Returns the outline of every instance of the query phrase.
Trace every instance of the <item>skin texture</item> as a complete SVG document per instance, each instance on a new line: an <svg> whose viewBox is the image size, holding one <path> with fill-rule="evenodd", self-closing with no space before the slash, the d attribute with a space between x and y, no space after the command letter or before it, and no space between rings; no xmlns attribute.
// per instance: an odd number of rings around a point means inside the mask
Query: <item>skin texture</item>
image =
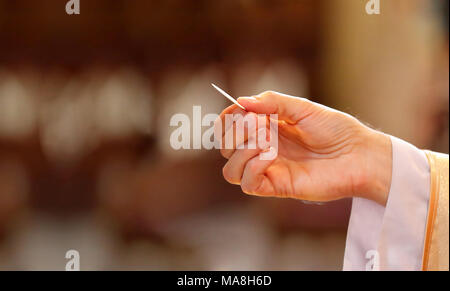
<svg viewBox="0 0 450 291"><path fill-rule="evenodd" d="M216 129L220 129L223 135L238 136L235 124L227 129L224 121L226 114L254 115L259 114L278 114L278 120L271 120L267 117L266 128L257 130L268 130L270 122L278 122L278 153L276 159L267 161L259 158L261 152L275 149L250 149L242 148L251 138L255 138L253 131L245 131L244 138L235 139L232 148L221 149L221 154L228 160L223 169L224 179L233 184L240 185L245 194L270 197L291 198L319 202L325 202L350 197L363 197L377 202L382 205L386 205L389 191L392 169L392 151L389 137L366 126L350 115L307 100L269 91L256 96L239 98L238 102L245 107L246 111L234 105L224 110L216 122Z"/></svg>

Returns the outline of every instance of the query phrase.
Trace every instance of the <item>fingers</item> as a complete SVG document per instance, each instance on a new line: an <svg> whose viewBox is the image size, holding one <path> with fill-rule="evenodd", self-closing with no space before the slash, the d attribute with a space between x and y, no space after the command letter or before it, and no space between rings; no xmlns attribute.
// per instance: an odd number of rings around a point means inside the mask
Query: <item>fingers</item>
<svg viewBox="0 0 450 291"><path fill-rule="evenodd" d="M267 120L265 116L258 116L254 113L247 113L246 115L235 122L233 122L233 126L227 129L223 136L222 141L221 153L224 157L228 159L234 153L236 149L242 149L246 146L251 149L255 149L257 146L256 140L252 140L252 143L248 142L250 137L257 135L258 131L263 128L265 130L267 126L266 122Z"/></svg>
<svg viewBox="0 0 450 291"><path fill-rule="evenodd" d="M276 150L272 147L263 152L259 149L251 149L237 150L231 157L223 169L223 173L224 177L230 184L241 185L242 191L247 194L253 195L266 196L272 195L275 192L272 184L265 174L266 171L273 162L275 160L262 160L259 156L263 153L269 153Z"/></svg>
<svg viewBox="0 0 450 291"><path fill-rule="evenodd" d="M273 164L274 160L268 160L260 159L259 155L254 157L247 162L242 176L241 183L241 187L244 193L252 195L265 196L272 196L275 192L272 184L268 177L265 174L268 168ZM275 153L276 149L271 146L267 151Z"/></svg>
<svg viewBox="0 0 450 291"><path fill-rule="evenodd" d="M236 149L242 147L248 140L250 135L254 135L260 127L268 128L269 123L267 117L264 115L258 115L252 112L247 112L234 105L232 105L223 111L217 120L215 121L214 128L216 140L219 144L221 153L225 158L229 159ZM251 148L256 148L256 143L249 145Z"/></svg>
<svg viewBox="0 0 450 291"><path fill-rule="evenodd" d="M237 101L249 111L261 114L278 114L278 118L292 124L295 124L313 112L317 108L316 104L304 98L295 97L275 92L269 91L253 97L240 97Z"/></svg>
<svg viewBox="0 0 450 291"><path fill-rule="evenodd" d="M239 118L239 116L244 116L247 112L239 108L237 105L233 104L228 107L224 110L222 112L219 117L218 117L214 123L214 133L216 142L218 142L219 147L221 150L222 155L223 155L222 151L225 147L224 141L225 142L224 136L228 129L233 127L234 123L228 124L225 121L226 116L235 116L235 118Z"/></svg>
<svg viewBox="0 0 450 291"><path fill-rule="evenodd" d="M244 149L242 150L238 150L230 157L228 161L225 165L223 169L223 175L226 181L232 184L239 185L241 181L244 171L247 162L253 158L258 156L262 149Z"/></svg>
<svg viewBox="0 0 450 291"><path fill-rule="evenodd" d="M229 159L223 169L223 174L226 180L232 184L240 184L244 193L255 195L269 196L274 193L273 185L264 173L273 162L275 158L272 159L262 158L264 155L276 157L276 150L273 146L265 150L257 147L253 148L247 146L254 141L255 145L259 135L264 131L268 132L267 123L267 117L263 116L258 116L254 113L249 113L241 109L234 104L223 111L215 124L216 129L221 133L221 144L222 142L221 152L223 156ZM231 124L226 122L226 115L241 115L235 118ZM253 120L253 122L246 123L242 120L246 118L249 120ZM226 142L231 139L231 145ZM264 127L257 127L263 123ZM260 124L259 118L263 119ZM266 139L269 136L266 132ZM240 122L242 126L237 126ZM266 114L268 113L260 112ZM256 132L256 134L251 133Z"/></svg>
<svg viewBox="0 0 450 291"><path fill-rule="evenodd" d="M225 116L229 115L233 115L238 114L244 116L247 112L238 107L237 105L233 104L228 107L224 110L222 112L219 117L215 122L214 127L215 125L215 131L217 131L222 137L228 128L226 128Z"/></svg>
<svg viewBox="0 0 450 291"><path fill-rule="evenodd" d="M257 133L250 136L247 142L244 143L229 156L229 160L226 164L223 169L223 174L225 178L229 183L234 184L239 184L241 180L245 166L248 160L260 154L264 149L257 146L257 141L259 136L263 134L268 131L266 128L260 128Z"/></svg>

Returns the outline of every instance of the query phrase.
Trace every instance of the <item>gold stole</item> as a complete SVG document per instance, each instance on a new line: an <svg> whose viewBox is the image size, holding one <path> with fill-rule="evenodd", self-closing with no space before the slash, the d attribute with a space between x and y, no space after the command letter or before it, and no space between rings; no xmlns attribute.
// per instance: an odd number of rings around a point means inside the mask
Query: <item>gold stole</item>
<svg viewBox="0 0 450 291"><path fill-rule="evenodd" d="M424 248L422 269L428 271L449 270L449 159L448 155L440 154L428 151L425 151L430 165L431 173L431 187L429 208L428 215Z"/></svg>

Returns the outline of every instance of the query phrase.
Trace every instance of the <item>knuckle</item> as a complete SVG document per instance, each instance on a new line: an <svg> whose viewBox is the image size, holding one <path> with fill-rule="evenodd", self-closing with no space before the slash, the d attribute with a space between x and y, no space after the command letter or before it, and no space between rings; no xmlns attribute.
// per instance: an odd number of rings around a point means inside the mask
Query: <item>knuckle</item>
<svg viewBox="0 0 450 291"><path fill-rule="evenodd" d="M298 99L304 102L309 102L307 103L311 102L308 98L302 97L298 97Z"/></svg>
<svg viewBox="0 0 450 291"><path fill-rule="evenodd" d="M269 90L268 91L264 91L264 92L260 94L260 97L264 99L266 98L270 98L274 96L276 94L275 91Z"/></svg>

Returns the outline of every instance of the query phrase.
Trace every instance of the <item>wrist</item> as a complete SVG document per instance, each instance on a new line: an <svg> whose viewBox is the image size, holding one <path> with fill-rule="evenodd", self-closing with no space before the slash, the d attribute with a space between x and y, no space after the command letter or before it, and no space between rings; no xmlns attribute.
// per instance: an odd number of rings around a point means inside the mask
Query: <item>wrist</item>
<svg viewBox="0 0 450 291"><path fill-rule="evenodd" d="M363 164L362 169L364 172L362 182L358 191L360 197L374 201L384 206L387 204L390 188L392 176L392 145L390 137L387 135L369 128L368 127L367 135L363 144L362 159Z"/></svg>

